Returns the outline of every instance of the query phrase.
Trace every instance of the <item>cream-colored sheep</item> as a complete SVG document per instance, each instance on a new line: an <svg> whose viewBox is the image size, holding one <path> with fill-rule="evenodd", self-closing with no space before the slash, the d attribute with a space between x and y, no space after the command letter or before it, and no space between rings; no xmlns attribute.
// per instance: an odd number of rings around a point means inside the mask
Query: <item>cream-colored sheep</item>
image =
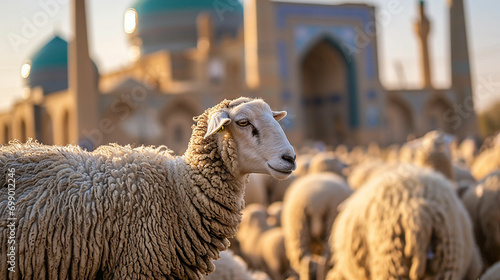
<svg viewBox="0 0 500 280"><path fill-rule="evenodd" d="M213 272L214 268L212 261L230 245L227 238L235 236L244 204L244 183L249 173L256 172L268 173L278 178L287 178L294 168L294 152L277 120L285 116L286 112L273 112L266 103L258 99L241 98L231 101L225 100L197 117L188 148L183 157L174 157L167 148L103 146L90 153L74 146L61 147L40 145L31 141L25 144L13 142L9 145L0 147L0 213L7 213L7 209L15 208L16 227L14 233L17 253L15 273L8 273L6 254L1 253L0 274L13 279L93 279L97 277L108 279L200 279L202 274ZM7 252L8 239L13 231L6 219L0 219L0 252ZM10 190L11 179L15 181L15 191ZM16 200L13 206L8 198L12 194Z"/></svg>
<svg viewBox="0 0 500 280"><path fill-rule="evenodd" d="M314 255L323 255L328 256L328 251L327 240L333 223L338 213L337 208L341 202L349 196L352 192L343 178L337 175L330 173L319 173L306 176L297 180L291 185L286 194L283 202L282 217L282 225L285 238L285 246L287 255L293 269L299 273L303 279L304 274L301 270L303 257L308 257L314 261Z"/></svg>
<svg viewBox="0 0 500 280"><path fill-rule="evenodd" d="M287 190L289 186L293 183L296 178L297 177L293 174L288 178L284 180L278 180L272 177L272 176L261 174L257 174L260 176L264 177L265 186L267 190L267 195L269 204L279 201L282 201Z"/></svg>
<svg viewBox="0 0 500 280"><path fill-rule="evenodd" d="M467 138L462 141L458 147L457 152L457 160L464 163L469 169L472 165L478 153L478 148L474 139L470 138Z"/></svg>
<svg viewBox="0 0 500 280"><path fill-rule="evenodd" d="M253 272L249 271L245 262L239 257L235 255L229 250L220 253L220 259L214 261L215 269L213 273L204 276L203 279L208 280L270 280L269 276L262 272Z"/></svg>
<svg viewBox="0 0 500 280"><path fill-rule="evenodd" d="M498 262L488 269L480 278L480 280L500 280L500 262Z"/></svg>
<svg viewBox="0 0 500 280"><path fill-rule="evenodd" d="M467 193L463 196L462 200L471 217L474 229L476 242L480 249L485 265L488 266L500 261L500 171L496 171L487 176L474 188L469 189Z"/></svg>
<svg viewBox="0 0 500 280"><path fill-rule="evenodd" d="M359 164L351 168L351 170L347 179L349 185L353 190L357 190L373 177L373 175L378 174L379 169L384 169L387 165L381 160L374 160L370 161L367 161Z"/></svg>
<svg viewBox="0 0 500 280"><path fill-rule="evenodd" d="M441 175L431 170L406 164L402 164L374 179L357 191L347 200L334 225L330 239L330 245L334 255L332 259L334 267L328 274L327 279L449 279L476 279L481 270L481 265L474 242L471 222L465 209L455 194L450 182Z"/></svg>
<svg viewBox="0 0 500 280"><path fill-rule="evenodd" d="M480 153L474 162L471 168L471 172L477 180L480 180L490 173L496 170L500 169L500 145L497 145Z"/></svg>
<svg viewBox="0 0 500 280"><path fill-rule="evenodd" d="M264 206L256 204L252 204L243 210L243 217L237 233L236 238L240 246L240 251L242 256L247 262L250 268L264 271L275 280L280 280L289 268L289 263L286 257L282 230L278 227L272 228L267 222L267 212Z"/></svg>
<svg viewBox="0 0 500 280"><path fill-rule="evenodd" d="M311 158L308 171L308 174L312 174L326 172L330 172L338 175L344 177L344 169L348 166L343 162L336 156L334 152L320 152Z"/></svg>
<svg viewBox="0 0 500 280"><path fill-rule="evenodd" d="M283 204L282 201L276 201L267 207L267 213L268 215L267 222L270 226L275 227L281 227L281 217Z"/></svg>
<svg viewBox="0 0 500 280"><path fill-rule="evenodd" d="M268 178L261 176L264 174L250 174L248 183L246 184L245 195L245 205L255 204L253 203L260 204L266 206L268 205L268 197L267 190L265 184L265 180Z"/></svg>
<svg viewBox="0 0 500 280"><path fill-rule="evenodd" d="M306 154L301 154L298 156L297 157L296 161L297 167L293 174L298 177L304 176L307 174L308 174L310 163L311 160L313 156L313 154L308 153Z"/></svg>
<svg viewBox="0 0 500 280"><path fill-rule="evenodd" d="M414 156L414 163L419 166L428 167L445 175L448 179L453 180L454 176L451 154L450 145L453 139L451 135L446 134L440 131L430 131L420 139L414 140L420 142L420 145L416 147L416 149Z"/></svg>

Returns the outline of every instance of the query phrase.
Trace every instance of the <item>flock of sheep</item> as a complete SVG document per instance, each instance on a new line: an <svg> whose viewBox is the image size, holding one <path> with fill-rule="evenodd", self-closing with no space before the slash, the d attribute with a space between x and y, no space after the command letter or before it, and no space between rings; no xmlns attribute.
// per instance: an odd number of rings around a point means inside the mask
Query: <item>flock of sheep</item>
<svg viewBox="0 0 500 280"><path fill-rule="evenodd" d="M343 146L327 151L304 147L296 156L278 122L287 113L273 111L260 99L239 98L235 100L225 100L197 117L188 149L183 156L174 156L168 148L103 146L90 153L73 146L62 147L45 146L32 141L25 143L13 142L0 148L0 278L15 279L260 279L329 279L478 279L485 280L500 279L500 140L488 139L480 148L470 139L458 144L447 134L435 131L399 146L379 147L375 144L350 150ZM7 237L10 231L5 218L8 209L7 173L16 170L16 271L12 273L7 254Z"/></svg>
<svg viewBox="0 0 500 280"><path fill-rule="evenodd" d="M264 271L270 277L265 279L346 279L500 279L500 136L490 138L479 148L472 139L467 139L458 144L453 137L438 131L431 131L422 137L402 144L381 148L374 144L365 147L356 147L349 151L343 145L327 151L303 147L297 158L297 169L291 178L280 182L259 174L251 174L246 193L246 207L243 211L243 220L231 248L247 265L249 271ZM276 259L268 260L269 248L274 248L272 254ZM247 241L257 245L250 246Z"/></svg>

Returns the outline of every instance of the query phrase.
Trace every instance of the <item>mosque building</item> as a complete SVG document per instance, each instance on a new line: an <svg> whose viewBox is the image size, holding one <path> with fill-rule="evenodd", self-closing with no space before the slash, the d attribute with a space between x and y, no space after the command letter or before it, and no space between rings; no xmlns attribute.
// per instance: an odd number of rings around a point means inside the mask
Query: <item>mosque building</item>
<svg viewBox="0 0 500 280"><path fill-rule="evenodd" d="M245 0L243 4L236 0L139 0L124 14L124 27L134 61L120 70L102 74L89 57L85 4L83 0L72 0L72 19L74 36L70 44L56 35L32 56L22 69L28 91L26 98L16 103L9 111L0 113L0 144L14 138L24 141L31 137L45 144L78 144L90 150L100 145L112 142L127 144L166 145L177 153L185 151L191 132L192 118L223 99L251 96L264 98L274 109L287 110L290 115L281 122L293 146L299 147L310 141L321 141L328 145L346 144L350 146L374 141L384 145L404 142L409 135L420 136L429 130L439 128L463 138L476 134L463 0L449 0L452 87L438 90L432 86L428 41L430 23L425 13L425 1L419 1L419 18L415 24L415 30L420 42L423 88L416 90L386 90L381 84L379 77L377 32L377 20L374 6L363 4L317 4L263 0Z"/></svg>

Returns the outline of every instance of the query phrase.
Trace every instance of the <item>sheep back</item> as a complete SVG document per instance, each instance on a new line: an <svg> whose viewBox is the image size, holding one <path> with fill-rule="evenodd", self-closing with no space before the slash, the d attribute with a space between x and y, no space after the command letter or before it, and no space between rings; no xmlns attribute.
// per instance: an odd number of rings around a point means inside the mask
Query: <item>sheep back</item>
<svg viewBox="0 0 500 280"><path fill-rule="evenodd" d="M462 279L471 265L474 246L471 224L464 208L455 194L448 180L435 172L406 164L402 164L394 170L387 172L373 180L353 194L347 201L335 222L330 239L334 267L328 274L327 279Z"/></svg>
<svg viewBox="0 0 500 280"><path fill-rule="evenodd" d="M282 224L285 240L285 244L286 252L291 264L292 268L299 272L300 266L301 258L307 255L318 254L322 254L326 247L326 242L330 228L337 215L337 206L353 192L340 176L330 173L318 173L300 178L292 184L285 195L282 211Z"/></svg>

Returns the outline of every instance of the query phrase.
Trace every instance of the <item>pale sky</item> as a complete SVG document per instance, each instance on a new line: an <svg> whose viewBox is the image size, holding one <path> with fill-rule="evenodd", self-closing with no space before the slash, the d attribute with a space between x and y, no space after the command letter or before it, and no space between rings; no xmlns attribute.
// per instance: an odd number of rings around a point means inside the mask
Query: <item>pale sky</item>
<svg viewBox="0 0 500 280"><path fill-rule="evenodd" d="M21 98L23 83L20 73L21 65L57 33L67 41L72 37L69 25L69 0L1 0L0 9L3 13L0 20L0 112L5 110L17 99ZM316 0L322 3L365 3L375 5L380 15L388 10L389 2L398 2L402 8L400 13L383 18L378 26L378 51L381 83L388 89L399 88L400 84L394 66L399 63L403 66L406 88L417 88L421 85L418 44L413 26L417 16L417 8L418 0L355 0L351 1L337 0ZM481 92L481 98L476 98L476 107L481 108L486 104L491 104L492 99L500 100L500 0L465 0L472 75L475 93ZM98 66L101 73L112 71L130 63L128 56L128 45L123 28L123 12L137 0L87 0L90 48L92 57ZM434 86L439 88L450 86L449 30L447 0L426 0L426 12L432 23L430 38L430 52ZM34 31L30 33L23 32L26 28L27 22L36 23ZM16 44L10 39L16 35L22 36L24 41Z"/></svg>

